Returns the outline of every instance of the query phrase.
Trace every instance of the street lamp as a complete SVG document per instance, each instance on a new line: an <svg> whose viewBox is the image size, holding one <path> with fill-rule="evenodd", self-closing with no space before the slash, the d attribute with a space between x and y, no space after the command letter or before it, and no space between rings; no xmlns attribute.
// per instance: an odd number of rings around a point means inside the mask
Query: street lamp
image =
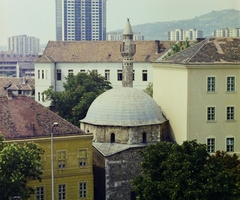
<svg viewBox="0 0 240 200"><path fill-rule="evenodd" d="M54 200L54 155L53 140L53 128L58 126L58 124L59 123L55 122L52 124L51 131L51 164L52 180L52 200Z"/></svg>

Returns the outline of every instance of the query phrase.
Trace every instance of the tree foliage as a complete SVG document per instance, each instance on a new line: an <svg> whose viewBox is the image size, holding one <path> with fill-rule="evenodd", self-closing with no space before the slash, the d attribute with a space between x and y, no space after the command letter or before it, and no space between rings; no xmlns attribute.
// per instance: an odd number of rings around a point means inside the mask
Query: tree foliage
<svg viewBox="0 0 240 200"><path fill-rule="evenodd" d="M143 91L152 97L153 97L153 83L151 82L149 82L145 89Z"/></svg>
<svg viewBox="0 0 240 200"><path fill-rule="evenodd" d="M143 169L142 174L133 180L133 189L137 194L137 199L142 200L162 199L167 200L190 200L194 199L203 200L211 200L220 199L224 200L229 199L239 199L240 195L239 175L240 175L239 161L236 155L230 155L223 152L216 152L216 154L210 155L206 150L206 145L196 143L196 141L188 141L180 145L167 142L163 142L147 147L146 150L141 152L141 156L143 157L143 161L141 164Z"/></svg>
<svg viewBox="0 0 240 200"><path fill-rule="evenodd" d="M75 75L70 74L66 79L66 83L63 83L64 91L58 92L54 91L52 86L47 90L43 92L46 96L46 100L50 100L52 105L54 105L57 113L62 117L77 126L79 126L79 120L85 117L89 107L94 100L103 92L112 88L109 81L106 81L104 77L92 71L87 73L79 73Z"/></svg>
<svg viewBox="0 0 240 200"><path fill-rule="evenodd" d="M41 180L40 176L42 173L42 163L41 158L44 152L40 146L35 143L30 142L22 145L15 143L11 143L3 142L3 138L0 134L0 200L6 200L13 196L21 196L21 199L26 199L34 192L33 188L27 186L27 182L30 180Z"/></svg>
<svg viewBox="0 0 240 200"><path fill-rule="evenodd" d="M177 53L191 46L190 43L189 39L187 38L186 37L185 41L179 41L174 44L171 48L171 51L169 51L167 57L168 55L168 57Z"/></svg>

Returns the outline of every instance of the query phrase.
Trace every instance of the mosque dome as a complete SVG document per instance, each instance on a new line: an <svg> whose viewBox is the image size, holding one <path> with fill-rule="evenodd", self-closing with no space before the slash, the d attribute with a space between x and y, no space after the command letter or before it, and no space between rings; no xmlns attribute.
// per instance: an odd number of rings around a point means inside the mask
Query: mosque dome
<svg viewBox="0 0 240 200"><path fill-rule="evenodd" d="M161 123L163 119L160 108L154 100L149 95L142 91L135 88L127 87L121 87L123 88L112 89L105 92L95 99L89 108L86 116L81 122L97 125L118 126L139 126L157 124Z"/></svg>

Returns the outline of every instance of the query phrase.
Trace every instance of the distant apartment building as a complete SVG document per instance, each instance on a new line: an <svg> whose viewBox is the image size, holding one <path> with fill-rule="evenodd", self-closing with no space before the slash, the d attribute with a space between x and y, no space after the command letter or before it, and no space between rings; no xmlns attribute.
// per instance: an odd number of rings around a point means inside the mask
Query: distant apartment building
<svg viewBox="0 0 240 200"><path fill-rule="evenodd" d="M187 37L190 41L195 40L198 38L203 38L203 31L194 29L195 28L193 28L186 30L180 29L176 29L173 31L169 31L168 34L168 40L173 41L181 41L186 40Z"/></svg>
<svg viewBox="0 0 240 200"><path fill-rule="evenodd" d="M33 55L21 55L14 53L1 53L0 56L0 77L2 76L21 77L33 77L35 76L34 69L34 62L37 58L37 56L32 54Z"/></svg>
<svg viewBox="0 0 240 200"><path fill-rule="evenodd" d="M123 36L122 32L111 32L113 33L108 33L107 36L107 40L110 41L121 41L123 40ZM142 32L135 32L133 36L133 40L137 41L140 40L144 40L144 35L140 33Z"/></svg>
<svg viewBox="0 0 240 200"><path fill-rule="evenodd" d="M56 41L89 41L93 40L98 41L106 40L106 0L56 0Z"/></svg>
<svg viewBox="0 0 240 200"><path fill-rule="evenodd" d="M39 52L39 44L40 42L38 38L33 37L25 35L19 35L17 36L13 36L8 38L8 51L12 51L20 55L37 55Z"/></svg>
<svg viewBox="0 0 240 200"><path fill-rule="evenodd" d="M240 37L240 28L234 28L230 29L226 27L224 28L218 29L213 31L213 36L216 37Z"/></svg>

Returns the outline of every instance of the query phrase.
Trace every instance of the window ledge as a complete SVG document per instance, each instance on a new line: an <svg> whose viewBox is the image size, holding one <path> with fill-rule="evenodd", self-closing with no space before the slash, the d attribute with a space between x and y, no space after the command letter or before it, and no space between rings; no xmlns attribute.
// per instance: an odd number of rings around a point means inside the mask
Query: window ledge
<svg viewBox="0 0 240 200"><path fill-rule="evenodd" d="M229 123L236 122L236 120L225 120L226 123Z"/></svg>
<svg viewBox="0 0 240 200"><path fill-rule="evenodd" d="M207 94L216 94L217 92L216 91L212 92L210 91L206 91Z"/></svg>
<svg viewBox="0 0 240 200"><path fill-rule="evenodd" d="M226 91L226 94L236 94L236 91Z"/></svg>
<svg viewBox="0 0 240 200"><path fill-rule="evenodd" d="M211 120L205 122L210 123L216 123L218 121L214 120L216 121L209 121Z"/></svg>

